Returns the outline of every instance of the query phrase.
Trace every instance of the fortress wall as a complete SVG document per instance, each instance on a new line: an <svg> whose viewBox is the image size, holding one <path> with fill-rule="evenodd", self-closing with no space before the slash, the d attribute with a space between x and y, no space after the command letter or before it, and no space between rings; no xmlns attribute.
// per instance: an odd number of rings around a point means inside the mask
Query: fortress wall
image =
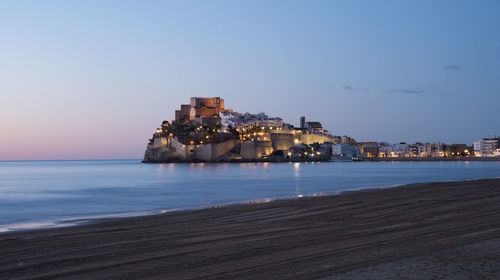
<svg viewBox="0 0 500 280"><path fill-rule="evenodd" d="M212 161L212 144L209 144L205 145L198 145L195 151L195 157L200 160L205 161Z"/></svg>
<svg viewBox="0 0 500 280"><path fill-rule="evenodd" d="M187 160L191 160L195 158L196 156L196 145L187 145L185 146L186 154L186 158Z"/></svg>
<svg viewBox="0 0 500 280"><path fill-rule="evenodd" d="M255 142L241 142L241 146L240 151L241 156L245 159L257 159L255 146L254 143Z"/></svg>
<svg viewBox="0 0 500 280"><path fill-rule="evenodd" d="M333 140L334 139L325 136L309 133L303 133L305 134L301 134L300 139L303 144L310 144L317 143L322 144L326 142L332 142Z"/></svg>
<svg viewBox="0 0 500 280"><path fill-rule="evenodd" d="M183 159L186 159L187 157L186 150L187 150L185 145L178 141L177 139L173 138L172 137L171 146Z"/></svg>
<svg viewBox="0 0 500 280"><path fill-rule="evenodd" d="M298 130L282 129L280 130L271 130L270 133L275 134L300 134L301 132L302 131Z"/></svg>
<svg viewBox="0 0 500 280"><path fill-rule="evenodd" d="M274 150L272 146L272 142L270 141L256 141L255 143L254 141L256 157L259 158L263 157L262 156L271 154Z"/></svg>
<svg viewBox="0 0 500 280"><path fill-rule="evenodd" d="M235 147L238 142L237 140L228 140L228 141L203 145L197 145L194 153L194 157L202 161L213 161L224 155L230 151Z"/></svg>
<svg viewBox="0 0 500 280"><path fill-rule="evenodd" d="M212 144L212 160L215 160L221 156L227 153L234 148L239 141L237 140L230 140L216 144Z"/></svg>
<svg viewBox="0 0 500 280"><path fill-rule="evenodd" d="M293 147L294 145L294 135L290 133L284 134L286 133L272 133L271 136L272 146L274 150L287 150Z"/></svg>
<svg viewBox="0 0 500 280"><path fill-rule="evenodd" d="M153 141L153 148L166 147L168 146L170 141L169 140L170 137L166 136L168 137L162 137L154 138Z"/></svg>

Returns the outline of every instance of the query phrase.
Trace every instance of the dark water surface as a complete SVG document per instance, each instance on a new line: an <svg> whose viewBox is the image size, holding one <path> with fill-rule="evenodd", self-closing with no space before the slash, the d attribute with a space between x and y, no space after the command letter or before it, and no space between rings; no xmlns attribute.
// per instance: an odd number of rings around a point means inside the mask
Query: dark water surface
<svg viewBox="0 0 500 280"><path fill-rule="evenodd" d="M187 209L247 201L316 194L329 193L373 187L385 187L411 183L500 177L500 162L333 162L311 163L252 163L232 164L228 163L214 164L143 164L138 160L100 160L98 161L0 161L0 231L72 224L75 219L87 219L114 216L125 216L158 213L163 210Z"/></svg>

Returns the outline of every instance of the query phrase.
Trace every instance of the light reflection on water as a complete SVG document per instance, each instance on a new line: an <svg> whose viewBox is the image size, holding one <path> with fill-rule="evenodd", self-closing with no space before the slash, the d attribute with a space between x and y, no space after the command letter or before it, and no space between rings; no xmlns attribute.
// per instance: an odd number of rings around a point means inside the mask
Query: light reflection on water
<svg viewBox="0 0 500 280"><path fill-rule="evenodd" d="M135 213L153 211L169 211L173 209L187 209L247 201L262 201L282 197L293 197L318 193L329 193L373 187L390 186L418 182L487 178L500 177L500 162L364 162L300 163L249 163L233 164L227 163L215 164L201 163L179 164L142 164L137 160L114 160L112 161L32 161L0 162L0 225L17 224L21 227L26 224L43 225L62 220L93 216L103 216L122 213Z"/></svg>

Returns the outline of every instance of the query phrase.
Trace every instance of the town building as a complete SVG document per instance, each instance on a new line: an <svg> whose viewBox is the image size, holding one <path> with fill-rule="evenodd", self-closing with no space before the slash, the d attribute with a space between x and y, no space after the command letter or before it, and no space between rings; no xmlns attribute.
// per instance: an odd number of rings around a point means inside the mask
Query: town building
<svg viewBox="0 0 500 280"><path fill-rule="evenodd" d="M377 142L359 142L358 145L360 152L363 156L367 158L371 158L378 157L380 148L380 144Z"/></svg>
<svg viewBox="0 0 500 280"><path fill-rule="evenodd" d="M431 156L434 157L444 157L445 155L445 144L440 142L436 142L431 145Z"/></svg>
<svg viewBox="0 0 500 280"><path fill-rule="evenodd" d="M349 144L336 144L332 145L332 156L337 157L350 159L355 158L359 158L361 154L358 146Z"/></svg>
<svg viewBox="0 0 500 280"><path fill-rule="evenodd" d="M321 123L316 121L314 122L306 122L304 128L310 130L314 131L323 132L324 130Z"/></svg>
<svg viewBox="0 0 500 280"><path fill-rule="evenodd" d="M242 114L237 112L232 112L226 111L220 113L222 129L225 129L230 126L236 128L240 130L247 129L254 127L269 129L282 129L284 126L283 120L278 117L270 117L266 114L262 112L257 114L246 113Z"/></svg>
<svg viewBox="0 0 500 280"><path fill-rule="evenodd" d="M400 143L394 145L394 152L397 157L409 157L410 155L410 146L404 142L400 142Z"/></svg>
<svg viewBox="0 0 500 280"><path fill-rule="evenodd" d="M491 157L496 156L499 148L499 139L497 138L493 138L489 139L485 138L474 142L473 147L474 151L474 155L478 157Z"/></svg>
<svg viewBox="0 0 500 280"><path fill-rule="evenodd" d="M349 137L345 135L341 137L340 138L340 144L347 144L354 145L356 144L356 140L353 138Z"/></svg>

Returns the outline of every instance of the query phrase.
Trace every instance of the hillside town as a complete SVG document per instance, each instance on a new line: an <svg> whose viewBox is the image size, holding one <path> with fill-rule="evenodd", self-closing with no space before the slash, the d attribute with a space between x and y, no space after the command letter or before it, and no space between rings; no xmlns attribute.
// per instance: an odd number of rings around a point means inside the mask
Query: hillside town
<svg viewBox="0 0 500 280"><path fill-rule="evenodd" d="M353 138L346 136L338 136L327 130L317 121L307 121L305 116L300 117L298 126L287 123L278 117L271 117L264 113L240 113L224 107L224 100L219 97L208 98L192 97L189 104L183 104L175 113L175 121L163 121L161 127L157 129L148 143L143 162L151 163L168 162L234 162L257 161L300 161L361 160L423 160L500 159L500 138L487 138L478 140L471 145L464 144L426 143L419 142L411 144L402 142L395 144L383 142L358 142Z"/></svg>

